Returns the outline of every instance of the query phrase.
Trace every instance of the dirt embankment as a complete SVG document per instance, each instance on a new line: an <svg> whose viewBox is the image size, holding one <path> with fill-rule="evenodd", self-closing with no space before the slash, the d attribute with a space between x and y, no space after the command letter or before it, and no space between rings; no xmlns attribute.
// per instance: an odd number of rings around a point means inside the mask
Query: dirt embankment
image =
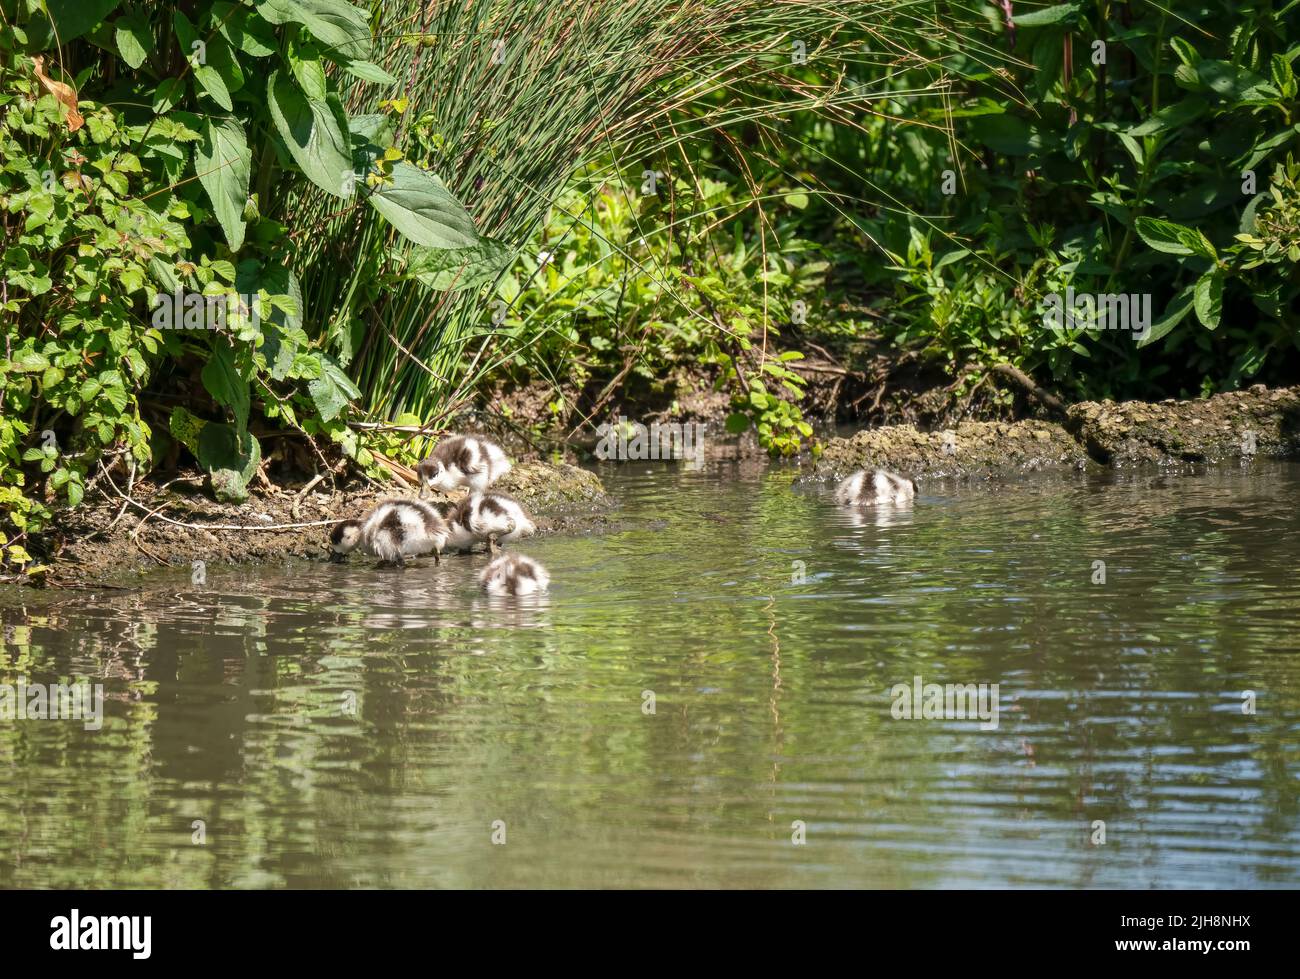
<svg viewBox="0 0 1300 979"><path fill-rule="evenodd" d="M814 478L839 478L858 468L882 467L921 477L988 478L1048 470L1069 471L1154 464L1168 469L1258 457L1300 456L1300 387L1270 390L1260 385L1247 390L1192 401L1138 402L1084 402L1065 409L1062 421L964 422L949 430L925 433L909 425L864 430L849 438L830 440L815 469Z"/></svg>
<svg viewBox="0 0 1300 979"><path fill-rule="evenodd" d="M337 520L360 516L383 498L415 494L398 488L365 487L332 490L319 484L302 492L300 487L274 487L255 492L241 505L219 504L191 483L178 482L160 487L144 484L132 488L129 503L107 486L102 499L67 512L53 536L54 552L45 577L50 585L65 586L128 580L131 574L164 566L190 568L196 560L211 564L276 561L291 557L324 559L329 528ZM571 465L530 462L518 464L492 488L516 498L534 517L541 533L585 530L603 521L613 505L596 474ZM429 499L436 504L449 502L447 497L436 494Z"/></svg>
<svg viewBox="0 0 1300 979"><path fill-rule="evenodd" d="M883 426L828 440L809 480L840 478L858 468L884 467L918 478L992 479L1032 472L1074 472L1152 465L1171 471L1189 471L1197 465L1253 458L1300 456L1300 387L1270 390L1260 386L1194 401L1081 403L1054 411L1061 420L965 421L945 430L923 431L912 425ZM278 561L287 557L324 558L329 525L364 513L383 497L403 494L399 488L266 485L240 506L215 503L196 481L177 480L163 486L135 485L127 502L116 488L102 487L97 500L64 514L54 534L46 581L57 586L105 582L161 566L189 568L194 560L215 563ZM535 516L541 532L580 531L607 524L613 503L595 474L571 465L523 461L493 487L518 499ZM742 454L757 447L751 435L730 442L720 433L710 440Z"/></svg>

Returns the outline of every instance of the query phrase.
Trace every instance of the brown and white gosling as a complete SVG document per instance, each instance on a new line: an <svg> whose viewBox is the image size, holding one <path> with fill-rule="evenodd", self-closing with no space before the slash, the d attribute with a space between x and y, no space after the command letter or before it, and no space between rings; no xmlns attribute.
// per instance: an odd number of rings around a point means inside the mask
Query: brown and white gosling
<svg viewBox="0 0 1300 979"><path fill-rule="evenodd" d="M899 505L911 502L916 495L916 486L912 480L882 469L861 470L852 474L839 485L836 492L836 501L846 506L886 505L891 504Z"/></svg>
<svg viewBox="0 0 1300 979"><path fill-rule="evenodd" d="M447 514L446 518L449 528L447 546L468 551L477 543L486 542L489 553L496 552L498 545L532 535L536 530L536 526L519 503L503 494L474 492L462 499Z"/></svg>
<svg viewBox="0 0 1300 979"><path fill-rule="evenodd" d="M508 553L495 558L479 575L480 585L491 596L516 596L545 592L549 585L549 574L541 564L523 555Z"/></svg>
<svg viewBox="0 0 1300 979"><path fill-rule="evenodd" d="M454 435L442 439L434 449L431 455L417 466L420 482L420 497L424 496L429 489L447 493L464 486L473 492L481 492L511 469L511 464L503 449L492 441L476 436Z"/></svg>
<svg viewBox="0 0 1300 979"><path fill-rule="evenodd" d="M351 552L358 549L379 559L382 564L404 567L404 558L433 553L435 564L440 560L440 553L446 546L449 533L448 524L435 508L418 500L391 499L382 501L369 513L358 520L347 520L335 525L330 534L331 561L340 562Z"/></svg>

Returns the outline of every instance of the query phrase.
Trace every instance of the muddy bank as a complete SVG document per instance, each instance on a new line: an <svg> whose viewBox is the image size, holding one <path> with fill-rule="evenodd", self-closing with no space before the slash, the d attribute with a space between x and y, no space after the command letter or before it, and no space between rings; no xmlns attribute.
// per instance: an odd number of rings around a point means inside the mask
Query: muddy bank
<svg viewBox="0 0 1300 979"><path fill-rule="evenodd" d="M814 470L813 479L839 478L858 468L881 467L920 477L993 478L1040 471L1065 472L1147 465L1176 470L1203 463L1218 463L1255 457L1278 458L1300 456L1300 387L1270 390L1258 385L1246 391L1221 394L1206 399L1158 402L1084 402L1065 409L1063 421L965 422L943 431L921 432L911 425L890 426L860 431L850 438L831 439Z"/></svg>
<svg viewBox="0 0 1300 979"><path fill-rule="evenodd" d="M337 520L360 516L382 498L415 494L413 489L367 485L333 489L320 483L304 492L300 486L272 486L250 491L249 500L239 505L219 504L199 488L201 480L154 486L148 483L133 487L129 504L107 487L99 499L66 513L50 539L52 554L43 582L57 587L109 583L129 585L132 576L161 567L190 568L196 560L209 564L280 561L289 558L324 559L329 528ZM515 498L535 517L540 533L587 531L604 523L614 504L595 473L571 465L530 462L518 464L492 487ZM449 498L434 493L430 501L444 504Z"/></svg>

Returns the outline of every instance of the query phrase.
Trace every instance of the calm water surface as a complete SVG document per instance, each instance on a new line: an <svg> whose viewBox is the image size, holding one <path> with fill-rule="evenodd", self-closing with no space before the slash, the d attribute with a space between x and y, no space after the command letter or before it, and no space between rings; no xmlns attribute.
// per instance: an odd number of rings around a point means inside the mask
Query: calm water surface
<svg viewBox="0 0 1300 979"><path fill-rule="evenodd" d="M177 572L149 579L143 591L0 595L0 683L88 676L106 685L104 728L88 732L76 721L0 721L0 885L197 887L830 886L1298 887L1300 871L1300 467L1274 465L1173 479L1144 474L1111 481L1025 482L994 488L929 485L912 510L860 517L836 509L825 490L794 487L791 471L721 462L691 473L670 464L609 465L601 474L623 505L615 530L526 542L521 549L548 565L555 585L539 602L485 600L475 588L480 555L393 571L300 562L262 569L209 567L206 588ZM998 729L971 720L894 720L890 689L919 675L927 683L999 683ZM1242 713L1243 691L1255 692L1256 714ZM791 843L796 820L806 826L806 845ZM1093 845L1095 820L1105 821L1105 845ZM194 820L203 820L207 841L192 843ZM1093 584L1094 561L1105 561L1105 584ZM495 821L504 823L505 845L492 844Z"/></svg>

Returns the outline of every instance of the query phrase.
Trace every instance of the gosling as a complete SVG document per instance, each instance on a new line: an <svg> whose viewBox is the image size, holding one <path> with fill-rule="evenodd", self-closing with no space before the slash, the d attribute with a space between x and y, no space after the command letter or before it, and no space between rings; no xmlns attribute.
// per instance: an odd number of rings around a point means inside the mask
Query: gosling
<svg viewBox="0 0 1300 979"><path fill-rule="evenodd" d="M483 569L479 577L481 587L491 596L517 596L545 592L549 585L549 575L545 568L537 562L522 555L511 553L499 556Z"/></svg>
<svg viewBox="0 0 1300 979"><path fill-rule="evenodd" d="M912 480L882 469L876 469L872 471L861 470L852 474L840 484L836 492L836 501L845 506L898 505L910 503L915 498L916 486Z"/></svg>
<svg viewBox="0 0 1300 979"><path fill-rule="evenodd" d="M417 466L420 482L420 497L425 496L427 491L436 490L446 493L465 486L472 492L482 492L511 469L511 464L503 449L492 441L476 436L454 435L441 440L434 449L432 455Z"/></svg>
<svg viewBox="0 0 1300 979"><path fill-rule="evenodd" d="M537 528L524 509L515 500L500 494L474 492L460 500L447 515L449 547L468 551L477 543L486 542L489 553L496 553L499 544L506 543L534 534Z"/></svg>
<svg viewBox="0 0 1300 979"><path fill-rule="evenodd" d="M407 499L383 500L361 520L345 520L334 527L330 533L331 562L342 562L348 553L358 549L378 558L382 564L404 567L404 558L432 553L436 564L440 561L440 553L446 546L449 534L448 524L435 508L423 502Z"/></svg>

